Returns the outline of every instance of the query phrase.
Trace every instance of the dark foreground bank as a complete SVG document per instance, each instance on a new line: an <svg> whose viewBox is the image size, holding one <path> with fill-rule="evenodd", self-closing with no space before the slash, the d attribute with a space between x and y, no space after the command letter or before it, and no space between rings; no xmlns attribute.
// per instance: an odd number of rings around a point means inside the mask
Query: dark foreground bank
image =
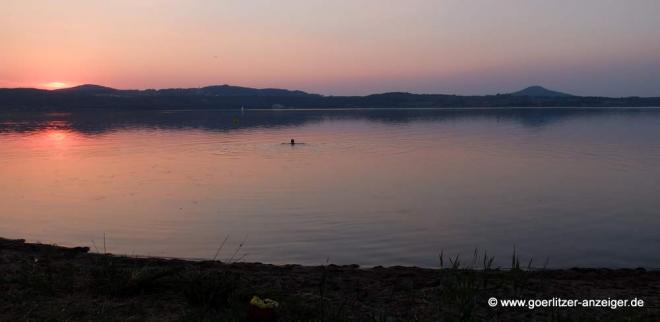
<svg viewBox="0 0 660 322"><path fill-rule="evenodd" d="M398 267L362 269L356 266L329 266L309 267L294 265L278 266L254 263L238 263L228 264L212 261L198 262L152 258L138 258L88 253L88 248L68 248L0 238L0 321L180 321L432 321L660 321L660 271L633 270L583 269L529 271L517 269L466 270L451 268L438 270L409 267ZM608 302L608 307L588 308L508 308L500 306L503 299L549 299L553 298L572 299L615 299L644 301L643 307L628 307L612 308L616 303ZM275 300L279 305L252 302L254 296ZM492 308L488 303L490 298L497 298L499 304Z"/></svg>

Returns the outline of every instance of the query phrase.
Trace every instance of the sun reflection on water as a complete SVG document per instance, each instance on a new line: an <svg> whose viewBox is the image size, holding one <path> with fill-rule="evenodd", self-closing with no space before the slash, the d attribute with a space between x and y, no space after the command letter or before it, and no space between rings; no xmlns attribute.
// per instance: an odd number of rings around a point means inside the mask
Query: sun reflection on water
<svg viewBox="0 0 660 322"><path fill-rule="evenodd" d="M67 132L60 130L51 130L47 132L46 133L46 137L51 141L52 141L59 143L63 143L66 139L67 141L68 134Z"/></svg>
<svg viewBox="0 0 660 322"><path fill-rule="evenodd" d="M81 139L81 135L77 132L70 129L65 125L61 124L51 124L54 126L47 126L42 130L37 132L29 138L30 145L45 150L65 150L78 144Z"/></svg>

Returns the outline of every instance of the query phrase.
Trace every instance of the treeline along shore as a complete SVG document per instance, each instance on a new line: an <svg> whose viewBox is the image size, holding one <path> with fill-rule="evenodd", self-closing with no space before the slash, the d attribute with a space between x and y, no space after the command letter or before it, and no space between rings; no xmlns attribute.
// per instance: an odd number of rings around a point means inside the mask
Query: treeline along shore
<svg viewBox="0 0 660 322"><path fill-rule="evenodd" d="M30 110L45 111L64 111L89 108L124 109L172 109L181 108L200 109L223 108L227 109L256 108L272 108L276 109L291 108L449 108L472 107L490 108L515 107L660 107L660 97L589 97L572 95L548 90L539 86L534 86L512 93L477 96L477 95L417 94L402 92L394 92L361 96L329 96L282 89L259 89L226 85L179 89L122 90L96 85L82 85L76 87L57 90L45 90L30 88L0 89L0 111Z"/></svg>
<svg viewBox="0 0 660 322"><path fill-rule="evenodd" d="M321 266L277 265L251 263L131 257L92 252L86 247L71 248L0 238L0 320L7 321L434 321L660 321L660 271L640 269L526 269L512 256L511 268L492 267L492 261L488 257L468 259L462 262L457 258L442 258L443 266L436 269L409 267L371 267L325 265ZM559 305L558 299L596 300L606 307L542 307L542 302L532 309L528 305L519 308L503 307L501 302L510 299L536 299ZM622 307L622 303L613 300L636 300L637 307ZM491 307L493 298L499 302Z"/></svg>

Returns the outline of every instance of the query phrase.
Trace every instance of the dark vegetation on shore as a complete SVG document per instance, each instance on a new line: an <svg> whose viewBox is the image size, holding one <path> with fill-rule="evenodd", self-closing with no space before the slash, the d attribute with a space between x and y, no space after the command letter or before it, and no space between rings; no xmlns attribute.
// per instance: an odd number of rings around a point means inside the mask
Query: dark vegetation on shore
<svg viewBox="0 0 660 322"><path fill-rule="evenodd" d="M332 321L656 321L660 320L660 272L640 269L606 269L530 270L523 268L514 253L509 269L492 268L492 258L476 253L466 261L457 257L439 257L444 269L426 269L410 267L366 268L329 265L313 267L294 265L279 266L255 263L224 263L217 261L197 262L173 259L139 258L89 253L88 247L66 248L58 246L26 243L22 240L0 239L0 321L250 321ZM588 298L644 299L645 308L579 308L540 308L536 309L489 307L486 302L491 296L502 299ZM276 309L260 309L249 303L254 295L278 301L279 305Z"/></svg>
<svg viewBox="0 0 660 322"><path fill-rule="evenodd" d="M281 89L258 89L225 85L183 89L120 90L96 85L83 85L77 87L52 91L29 88L9 89L0 89L0 110L68 111L83 108L126 109L161 109L184 108L206 109L213 108L239 109L243 107L256 108L409 108L504 107L639 107L660 106L660 98L625 97L621 98L576 96L548 90L538 86L533 86L514 93L478 96L474 95L470 96L437 94L419 94L396 92L359 96L328 96Z"/></svg>

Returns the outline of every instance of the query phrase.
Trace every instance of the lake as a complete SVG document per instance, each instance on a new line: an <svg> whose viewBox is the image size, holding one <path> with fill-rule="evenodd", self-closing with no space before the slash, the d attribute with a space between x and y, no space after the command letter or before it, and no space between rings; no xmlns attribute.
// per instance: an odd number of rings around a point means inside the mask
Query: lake
<svg viewBox="0 0 660 322"><path fill-rule="evenodd" d="M476 248L496 257L496 262L506 266L515 247L525 265L533 257L533 266L569 267L573 266L660 267L660 109L544 109L384 110L156 111L147 112L5 113L0 115L0 236L71 246L89 246L95 251L123 254L212 259L225 240L217 258L227 261L258 261L272 263L438 266L439 252L469 261ZM284 144L292 138L301 144Z"/></svg>

